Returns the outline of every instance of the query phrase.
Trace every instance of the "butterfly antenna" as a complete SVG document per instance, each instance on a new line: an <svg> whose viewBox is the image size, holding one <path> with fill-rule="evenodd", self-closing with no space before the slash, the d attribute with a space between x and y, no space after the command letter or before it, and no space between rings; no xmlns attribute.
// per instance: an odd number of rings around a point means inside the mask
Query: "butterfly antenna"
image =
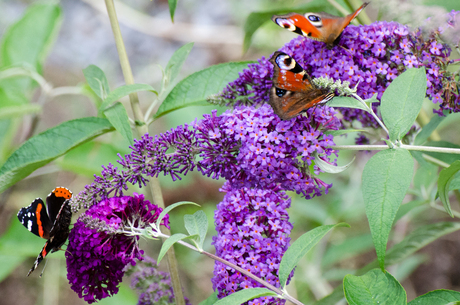
<svg viewBox="0 0 460 305"><path fill-rule="evenodd" d="M47 265L48 260L46 258L45 260L45 264L42 270L42 272L41 272L39 277L41 278Z"/></svg>

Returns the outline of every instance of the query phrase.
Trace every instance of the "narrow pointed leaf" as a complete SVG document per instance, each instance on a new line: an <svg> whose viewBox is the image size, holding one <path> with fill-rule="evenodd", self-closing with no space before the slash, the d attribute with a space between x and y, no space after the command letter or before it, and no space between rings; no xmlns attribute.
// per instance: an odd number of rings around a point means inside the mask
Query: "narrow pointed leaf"
<svg viewBox="0 0 460 305"><path fill-rule="evenodd" d="M178 233L171 236L164 241L161 248L159 255L157 259L157 263L158 265L168 250L177 242L184 239L192 239L198 237L197 235L187 235L180 233Z"/></svg>
<svg viewBox="0 0 460 305"><path fill-rule="evenodd" d="M343 166L337 166L330 164L323 160L318 156L317 152L314 153L315 158L314 162L321 170L327 173L331 173L334 174L339 173L344 171L351 166L355 159L355 157L347 164Z"/></svg>
<svg viewBox="0 0 460 305"><path fill-rule="evenodd" d="M172 89L159 108L155 116L155 119L175 110L194 105L209 105L205 99L211 95L220 93L228 83L234 80L238 77L238 73L245 69L251 61L247 61L245 62L233 62L215 65L190 75L181 81Z"/></svg>
<svg viewBox="0 0 460 305"><path fill-rule="evenodd" d="M214 303L216 305L240 305L246 302L247 301L260 297L267 296L276 296L277 294L268 289L264 288L251 288L247 289L244 289L236 292L222 299L221 299Z"/></svg>
<svg viewBox="0 0 460 305"><path fill-rule="evenodd" d="M440 116L435 114L428 124L426 124L416 136L414 144L417 145L421 145L425 143L433 132L438 126L446 117L447 116Z"/></svg>
<svg viewBox="0 0 460 305"><path fill-rule="evenodd" d="M193 202L185 201L181 201L183 202L178 202L174 204L167 206L160 214L157 220L156 224L157 228L159 228L163 218L170 211L175 208L182 205L194 205L199 207L201 206Z"/></svg>
<svg viewBox="0 0 460 305"><path fill-rule="evenodd" d="M363 194L366 213L380 266L383 270L384 266L386 247L390 231L399 207L410 185L412 179L414 162L409 152L400 148L381 151L372 157L365 166L362 177L363 185Z"/></svg>
<svg viewBox="0 0 460 305"><path fill-rule="evenodd" d="M175 52L170 59L165 69L165 76L167 79L167 83L170 84L174 82L174 81L177 77L181 69L183 64L187 58L190 52L194 45L194 42L186 44L177 50Z"/></svg>
<svg viewBox="0 0 460 305"><path fill-rule="evenodd" d="M392 82L385 91L382 96L380 109L382 118L390 133L390 141L400 140L406 135L414 123L419 113L426 94L427 84L427 80L425 68L413 68L405 71L395 79Z"/></svg>
<svg viewBox="0 0 460 305"><path fill-rule="evenodd" d="M448 194L450 189L450 185L455 176L460 169L460 160L457 160L448 167L442 170L439 175L438 182L438 190L439 196L446 210L451 217L454 217L451 208Z"/></svg>
<svg viewBox="0 0 460 305"><path fill-rule="evenodd" d="M460 301L460 292L456 291L442 289L438 290L431 291L421 296L420 296L408 303L408 305L434 305L432 304L441 305L449 305L458 304Z"/></svg>
<svg viewBox="0 0 460 305"><path fill-rule="evenodd" d="M385 305L407 305L407 296L405 291L401 285L392 275L387 272L383 272L378 269L374 269L361 276L347 275L344 279L343 284L345 296L350 305L374 304Z"/></svg>
<svg viewBox="0 0 460 305"><path fill-rule="evenodd" d="M150 85L144 84L133 84L131 85L124 85L117 88L110 92L109 94L103 102L100 108L100 110L105 111L109 106L110 108L111 104L123 97L129 95L129 94L141 91L149 91L158 94L156 90L152 87Z"/></svg>
<svg viewBox="0 0 460 305"><path fill-rule="evenodd" d="M100 135L113 130L113 127L107 119L91 117L86 118L71 120L49 129L31 138L25 142L10 156L0 169L0 192L2 192L10 186L29 175L35 170L40 167L63 155L71 149L92 139Z"/></svg>
<svg viewBox="0 0 460 305"><path fill-rule="evenodd" d="M218 300L218 296L217 298L218 293L216 290L214 293L210 295L207 299L199 303L199 305L214 305Z"/></svg>
<svg viewBox="0 0 460 305"><path fill-rule="evenodd" d="M83 68L83 73L88 84L95 94L103 100L107 97L110 92L110 88L105 73L98 67L94 65L91 65L84 69Z"/></svg>
<svg viewBox="0 0 460 305"><path fill-rule="evenodd" d="M134 143L132 130L130 125L128 116L125 108L120 102L116 102L114 105L106 109L104 113L107 118L117 131L128 141L129 145L133 145Z"/></svg>
<svg viewBox="0 0 460 305"><path fill-rule="evenodd" d="M331 101L327 103L328 106L336 108L352 108L364 110L364 111L369 112L369 109L365 107L362 103L355 99L351 97L340 96L338 97L334 97Z"/></svg>
<svg viewBox="0 0 460 305"><path fill-rule="evenodd" d="M177 0L168 0L169 8L171 19L172 22L174 22L174 16L177 5Z"/></svg>
<svg viewBox="0 0 460 305"><path fill-rule="evenodd" d="M291 272L302 258L331 230L336 227L349 227L349 225L345 223L340 223L335 225L326 225L320 226L309 231L298 238L288 249L284 254L281 262L279 268L279 278L282 289L285 287L288 277Z"/></svg>
<svg viewBox="0 0 460 305"><path fill-rule="evenodd" d="M192 215L185 215L184 218L184 225L190 235L198 235L200 239L198 243L201 249L203 245L206 235L208 227L208 220L206 215L201 209L194 214Z"/></svg>

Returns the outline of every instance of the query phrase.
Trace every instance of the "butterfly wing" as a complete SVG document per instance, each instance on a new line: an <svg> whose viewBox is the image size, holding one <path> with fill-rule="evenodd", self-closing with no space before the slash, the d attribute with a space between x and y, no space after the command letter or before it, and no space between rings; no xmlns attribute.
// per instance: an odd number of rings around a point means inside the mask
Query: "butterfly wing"
<svg viewBox="0 0 460 305"><path fill-rule="evenodd" d="M339 42L342 33L344 29L369 3L365 3L353 13L343 17L334 16L323 12L319 13L307 13L303 15L295 13L286 14L286 15L273 16L272 19L276 24L300 35L316 40L325 42L330 49Z"/></svg>
<svg viewBox="0 0 460 305"><path fill-rule="evenodd" d="M19 220L29 231L42 238L49 239L51 229L53 224L50 220L46 211L45 205L41 198L37 198L27 207L21 208L18 213L17 216Z"/></svg>
<svg viewBox="0 0 460 305"><path fill-rule="evenodd" d="M40 263L46 256L51 250L52 248L50 241L48 240L43 247L34 263L32 267L29 271L27 275L28 276L35 270Z"/></svg>
<svg viewBox="0 0 460 305"><path fill-rule="evenodd" d="M57 187L47 196L46 201L47 209L50 221L54 223L59 212L65 201L71 198L72 196L72 192L66 188L64 187Z"/></svg>
<svg viewBox="0 0 460 305"><path fill-rule="evenodd" d="M325 89L317 88L311 81L311 79L304 69L292 58L287 54L280 52L275 52L270 61L274 66L273 86L270 90L270 95L269 104L273 107L274 111L281 119L286 120L290 119L316 105L325 103L334 97L334 94Z"/></svg>

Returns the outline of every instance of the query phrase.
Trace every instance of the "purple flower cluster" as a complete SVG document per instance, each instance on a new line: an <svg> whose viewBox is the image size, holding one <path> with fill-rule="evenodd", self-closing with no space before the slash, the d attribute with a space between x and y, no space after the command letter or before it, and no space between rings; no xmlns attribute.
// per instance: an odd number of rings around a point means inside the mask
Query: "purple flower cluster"
<svg viewBox="0 0 460 305"><path fill-rule="evenodd" d="M298 36L279 50L291 55L312 77L330 77L336 80L349 81L352 87L359 83L357 94L364 98L369 98L376 94L379 100L392 80L409 68L425 67L427 71L428 83L427 96L435 103L440 104L440 115L444 109L454 112L460 111L459 85L452 73L447 70L447 66L454 61L449 59L450 48L440 42L440 30L433 32L426 38L421 31L410 33L408 27L394 22L376 22L370 25L354 26L347 26L343 32L340 45L328 50L324 43ZM238 105L240 100L257 104L268 101L268 93L271 86L272 64L263 58L258 63L251 65L241 73L239 78L227 86L222 95L229 103ZM378 126L369 113L357 109L341 108L343 120L347 122L358 120L365 126ZM455 26L455 12L451 12L448 27Z"/></svg>
<svg viewBox="0 0 460 305"><path fill-rule="evenodd" d="M289 244L289 237L292 227L286 210L290 205L290 198L279 188L252 189L248 188L233 189L227 181L220 191L227 192L222 202L218 204L215 214L215 225L218 235L212 238L216 249L216 255L235 264L275 286L280 287L278 276L278 270L281 259ZM229 267L217 261L214 269L213 288L218 291L218 297L220 298L246 288L260 287L260 284ZM284 304L285 301L271 297L263 297L245 303L251 305L260 304Z"/></svg>
<svg viewBox="0 0 460 305"><path fill-rule="evenodd" d="M81 216L75 224L69 235L69 244L66 251L67 277L72 289L87 302L91 303L117 293L118 289L117 285L121 282L124 273L123 268L129 264L135 265L135 259L142 260L143 251L138 248L138 235L129 234L130 228L142 229L157 221L162 209L144 199L144 195L134 194L134 196L114 197L100 201L98 204L94 205ZM169 221L168 214L162 221L163 225L168 226Z"/></svg>
<svg viewBox="0 0 460 305"><path fill-rule="evenodd" d="M334 150L330 147L334 145L333 136L324 134L325 130L337 130L341 126L334 109L330 107L316 107L308 110L308 116L301 116L293 120L281 121L268 104L256 109L252 106L240 107L217 116L215 111L210 115L205 115L203 119L190 125L180 126L170 131L152 138L147 134L140 140L136 140L131 153L119 161L121 169L110 165L104 168L100 177L96 177L95 181L73 199L74 208L83 205L94 204L112 193L116 196L122 196L127 187L127 182L141 186L145 184L147 177L157 176L161 173L171 176L174 181L195 168L204 175L217 179L221 177L238 186L265 188L277 183L283 189L297 192L308 198L320 195L331 186L316 177L321 171L316 165L312 166L316 157L335 165L335 160L328 161Z"/></svg>
<svg viewBox="0 0 460 305"><path fill-rule="evenodd" d="M163 272L158 270L156 261L148 256L144 256L144 260L135 266L127 266L126 270L126 274L132 276L131 288L138 291L139 295L138 305L170 304L175 304L173 289L169 273ZM185 297L185 304L191 305L190 301Z"/></svg>

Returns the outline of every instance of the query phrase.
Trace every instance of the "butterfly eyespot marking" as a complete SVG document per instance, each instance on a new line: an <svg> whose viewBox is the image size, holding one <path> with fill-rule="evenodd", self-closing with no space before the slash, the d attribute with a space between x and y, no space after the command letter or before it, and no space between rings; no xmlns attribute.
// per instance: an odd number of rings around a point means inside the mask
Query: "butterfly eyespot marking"
<svg viewBox="0 0 460 305"><path fill-rule="evenodd" d="M284 19L278 18L277 20L276 18L276 23L280 26L290 31L294 31L296 30L296 26L295 26L293 21L289 19Z"/></svg>
<svg viewBox="0 0 460 305"><path fill-rule="evenodd" d="M289 70L293 69L295 67L296 63L290 56L286 55L280 55L276 58L276 62L280 69Z"/></svg>
<svg viewBox="0 0 460 305"><path fill-rule="evenodd" d="M279 88L276 88L276 95L279 97L283 97L287 92L287 90Z"/></svg>
<svg viewBox="0 0 460 305"><path fill-rule="evenodd" d="M315 27L319 28L323 26L322 20L320 16L314 13L307 13L304 15L306 19L312 23Z"/></svg>

